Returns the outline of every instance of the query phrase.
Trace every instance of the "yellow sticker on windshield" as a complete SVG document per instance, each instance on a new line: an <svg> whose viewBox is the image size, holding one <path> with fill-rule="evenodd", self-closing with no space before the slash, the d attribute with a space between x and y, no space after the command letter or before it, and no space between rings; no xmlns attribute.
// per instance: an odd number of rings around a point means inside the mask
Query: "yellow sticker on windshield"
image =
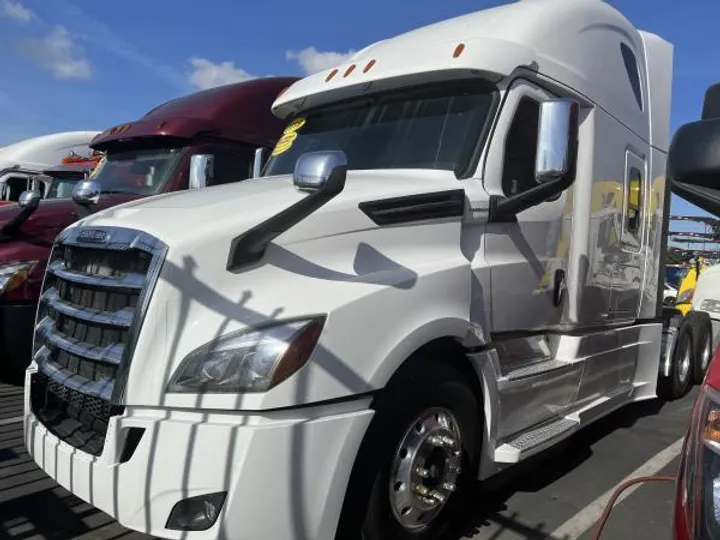
<svg viewBox="0 0 720 540"><path fill-rule="evenodd" d="M297 137L297 131L305 124L306 120L305 118L297 118L288 125L284 131L282 136L277 143L271 155L274 156L278 155L290 149L292 145Z"/></svg>

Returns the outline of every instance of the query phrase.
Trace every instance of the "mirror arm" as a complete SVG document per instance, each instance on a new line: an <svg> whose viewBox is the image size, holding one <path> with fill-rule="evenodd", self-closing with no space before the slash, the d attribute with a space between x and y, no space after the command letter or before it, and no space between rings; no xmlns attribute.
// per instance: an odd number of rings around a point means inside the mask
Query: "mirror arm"
<svg viewBox="0 0 720 540"><path fill-rule="evenodd" d="M264 255L268 246L275 238L288 230L323 206L340 193L327 190L318 190L307 195L297 202L275 215L238 236L232 240L226 267L228 271L235 272L243 267L260 261Z"/></svg>
<svg viewBox="0 0 720 540"><path fill-rule="evenodd" d="M85 218L93 213L90 207L86 205L81 204L73 200L73 204L75 208L75 212L79 219Z"/></svg>
<svg viewBox="0 0 720 540"><path fill-rule="evenodd" d="M23 208L9 221L0 229L0 235L5 236L11 236L16 234L24 222L31 217L31 216L35 211L37 207L30 207L28 208Z"/></svg>
<svg viewBox="0 0 720 540"><path fill-rule="evenodd" d="M567 172L556 180L544 183L518 194L508 197L494 195L490 197L489 222L506 222L515 221L517 214L545 201L549 198L560 193L572 185L576 175L577 153L577 142L570 148Z"/></svg>

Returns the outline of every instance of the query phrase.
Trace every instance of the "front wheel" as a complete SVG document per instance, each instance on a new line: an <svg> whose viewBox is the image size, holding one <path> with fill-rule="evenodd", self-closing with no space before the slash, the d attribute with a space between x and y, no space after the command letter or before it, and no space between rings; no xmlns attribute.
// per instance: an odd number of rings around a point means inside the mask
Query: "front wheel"
<svg viewBox="0 0 720 540"><path fill-rule="evenodd" d="M386 540L434 540L447 533L451 523L456 520L474 486L479 453L482 422L476 396L461 374L449 365L426 363L388 386L378 405L378 411L369 428L359 452L348 488L337 539Z"/></svg>

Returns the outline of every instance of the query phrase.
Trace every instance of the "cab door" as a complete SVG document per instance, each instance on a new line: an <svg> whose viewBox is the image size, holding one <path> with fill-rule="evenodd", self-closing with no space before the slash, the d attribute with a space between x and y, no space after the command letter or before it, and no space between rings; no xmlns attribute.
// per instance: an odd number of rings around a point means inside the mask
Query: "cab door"
<svg viewBox="0 0 720 540"><path fill-rule="evenodd" d="M567 301L567 278L572 218L572 197L567 189L557 196L518 214L514 220L487 224L484 242L485 260L490 269L492 285L489 290L491 307L490 314L492 333L499 334L520 331L542 331L560 326ZM488 158L485 173L485 185L490 193L511 196L519 194L536 186L535 164L540 108L540 103L557 97L532 82L519 79L512 86L488 150Z"/></svg>
<svg viewBox="0 0 720 540"><path fill-rule="evenodd" d="M623 194L623 202L620 227L621 235L616 263L614 267L611 296L611 319L630 322L637 317L642 297L645 252L647 247L645 238L647 225L646 212L647 202L646 161L640 153L626 148L625 155Z"/></svg>

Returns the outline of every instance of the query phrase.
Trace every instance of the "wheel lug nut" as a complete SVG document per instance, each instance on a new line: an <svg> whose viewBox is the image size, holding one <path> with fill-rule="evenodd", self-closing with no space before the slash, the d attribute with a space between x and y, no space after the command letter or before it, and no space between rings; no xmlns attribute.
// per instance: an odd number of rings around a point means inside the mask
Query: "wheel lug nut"
<svg viewBox="0 0 720 540"><path fill-rule="evenodd" d="M437 435L433 435L427 439L428 443L432 445L437 447L441 447L446 446L444 442L443 437Z"/></svg>
<svg viewBox="0 0 720 540"><path fill-rule="evenodd" d="M415 471L418 476L422 478L427 478L430 476L430 472L426 469L421 467L416 467Z"/></svg>
<svg viewBox="0 0 720 540"><path fill-rule="evenodd" d="M455 440L447 436L442 436L442 441L445 447L450 448L454 448L455 446Z"/></svg>
<svg viewBox="0 0 720 540"><path fill-rule="evenodd" d="M446 497L442 494L439 492L435 490L434 490L429 493L430 497L434 498L437 502L442 503L445 501Z"/></svg>
<svg viewBox="0 0 720 540"><path fill-rule="evenodd" d="M420 498L423 503L430 506L435 506L439 502L433 498L424 496Z"/></svg>
<svg viewBox="0 0 720 540"><path fill-rule="evenodd" d="M419 494L423 496L427 496L430 494L430 490L425 486L420 484L414 484L413 487L414 491Z"/></svg>
<svg viewBox="0 0 720 540"><path fill-rule="evenodd" d="M446 482L442 484L443 489L444 489L449 492L454 492L456 489L456 485L450 482Z"/></svg>

